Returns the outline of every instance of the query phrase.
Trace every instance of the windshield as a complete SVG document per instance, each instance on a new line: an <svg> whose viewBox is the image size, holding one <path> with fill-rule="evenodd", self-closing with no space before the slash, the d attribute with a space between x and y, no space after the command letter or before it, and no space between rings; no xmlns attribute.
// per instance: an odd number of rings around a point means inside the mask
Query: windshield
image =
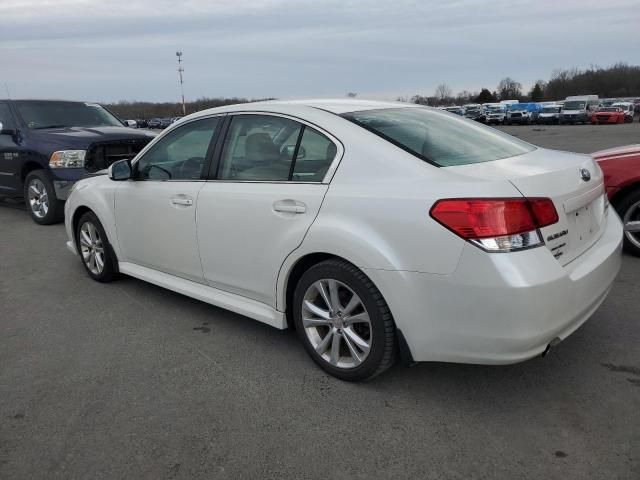
<svg viewBox="0 0 640 480"><path fill-rule="evenodd" d="M586 103L587 102L581 101L566 101L563 108L565 110L581 110L585 109Z"/></svg>
<svg viewBox="0 0 640 480"><path fill-rule="evenodd" d="M535 147L492 128L477 124L460 117L451 116L435 110L413 107L362 111L343 114L341 116L416 156L435 165L444 167L486 162L519 155L532 151Z"/></svg>
<svg viewBox="0 0 640 480"><path fill-rule="evenodd" d="M618 112L621 110L617 107L606 107L599 110L602 112Z"/></svg>
<svg viewBox="0 0 640 480"><path fill-rule="evenodd" d="M544 113L558 113L560 108L558 107L544 107L541 112Z"/></svg>
<svg viewBox="0 0 640 480"><path fill-rule="evenodd" d="M60 101L15 101L14 104L17 108L22 118L29 128L36 129L74 127L117 126L124 126L117 118L98 104Z"/></svg>

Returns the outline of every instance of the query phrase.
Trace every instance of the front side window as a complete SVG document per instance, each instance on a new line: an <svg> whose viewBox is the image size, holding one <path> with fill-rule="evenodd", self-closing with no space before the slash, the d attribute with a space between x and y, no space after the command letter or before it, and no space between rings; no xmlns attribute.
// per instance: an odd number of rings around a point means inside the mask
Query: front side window
<svg viewBox="0 0 640 480"><path fill-rule="evenodd" d="M431 109L416 107L407 107L354 112L342 114L341 116L416 156L437 166L445 167L486 162L520 155L535 150L534 146L494 129Z"/></svg>
<svg viewBox="0 0 640 480"><path fill-rule="evenodd" d="M170 132L156 143L140 158L135 167L135 177L139 180L198 180L202 178L206 164L206 157L213 138L222 121L220 117L213 117L188 123Z"/></svg>
<svg viewBox="0 0 640 480"><path fill-rule="evenodd" d="M321 182L337 152L335 144L322 134L312 128L290 119L268 115L238 115L233 117L225 142L218 177L222 180L253 181L278 181Z"/></svg>
<svg viewBox="0 0 640 480"><path fill-rule="evenodd" d="M98 104L78 102L56 101L13 101L15 106L23 120L30 129L40 129L74 127L124 126L115 116Z"/></svg>

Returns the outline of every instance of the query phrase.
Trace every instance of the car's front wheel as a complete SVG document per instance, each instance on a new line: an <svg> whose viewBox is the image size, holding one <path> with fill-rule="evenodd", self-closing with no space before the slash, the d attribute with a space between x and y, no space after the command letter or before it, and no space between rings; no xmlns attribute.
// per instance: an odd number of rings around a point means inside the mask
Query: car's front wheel
<svg viewBox="0 0 640 480"><path fill-rule="evenodd" d="M297 332L308 353L319 366L332 375L343 380L354 381L366 380L380 374L394 363L396 343L394 322L390 311L381 293L364 273L348 262L334 258L311 267L300 279L294 293L293 315Z"/></svg>
<svg viewBox="0 0 640 480"><path fill-rule="evenodd" d="M78 248L83 265L89 276L93 279L100 282L109 282L117 276L116 259L108 240L103 227L97 217L93 212L87 212L82 215L77 224L76 237L76 244Z"/></svg>
<svg viewBox="0 0 640 480"><path fill-rule="evenodd" d="M40 225L49 225L62 221L64 214L64 202L57 199L54 187L52 183L42 170L36 170L29 173L25 179L24 188L24 197L26 206L33 220Z"/></svg>

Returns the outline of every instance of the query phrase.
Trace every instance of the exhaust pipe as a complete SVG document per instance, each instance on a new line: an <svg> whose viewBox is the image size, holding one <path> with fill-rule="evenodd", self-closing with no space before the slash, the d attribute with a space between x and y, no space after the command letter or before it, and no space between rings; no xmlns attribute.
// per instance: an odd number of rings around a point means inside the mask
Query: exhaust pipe
<svg viewBox="0 0 640 480"><path fill-rule="evenodd" d="M541 355L543 357L544 357L550 352L551 348L557 346L561 341L562 340L558 337L556 337L549 343Z"/></svg>

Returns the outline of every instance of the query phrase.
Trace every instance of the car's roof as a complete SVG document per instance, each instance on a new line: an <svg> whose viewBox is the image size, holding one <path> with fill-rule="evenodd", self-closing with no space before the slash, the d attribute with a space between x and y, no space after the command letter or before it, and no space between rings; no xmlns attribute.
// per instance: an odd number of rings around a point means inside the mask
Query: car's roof
<svg viewBox="0 0 640 480"><path fill-rule="evenodd" d="M244 103L224 106L200 111L188 116L192 118L209 115L215 113L224 113L244 111L260 111L280 113L301 113L306 110L312 109L328 111L334 114L341 114L349 112L381 109L422 107L419 105L409 103L369 100L341 99L309 99L305 100L278 100Z"/></svg>
<svg viewBox="0 0 640 480"><path fill-rule="evenodd" d="M79 100L52 99L23 99L21 98L17 99L13 98L9 99L4 99L0 98L0 101L8 101L17 102L15 101L24 102L54 102L58 103L62 102L67 103L89 103L94 104L98 102L90 102Z"/></svg>

